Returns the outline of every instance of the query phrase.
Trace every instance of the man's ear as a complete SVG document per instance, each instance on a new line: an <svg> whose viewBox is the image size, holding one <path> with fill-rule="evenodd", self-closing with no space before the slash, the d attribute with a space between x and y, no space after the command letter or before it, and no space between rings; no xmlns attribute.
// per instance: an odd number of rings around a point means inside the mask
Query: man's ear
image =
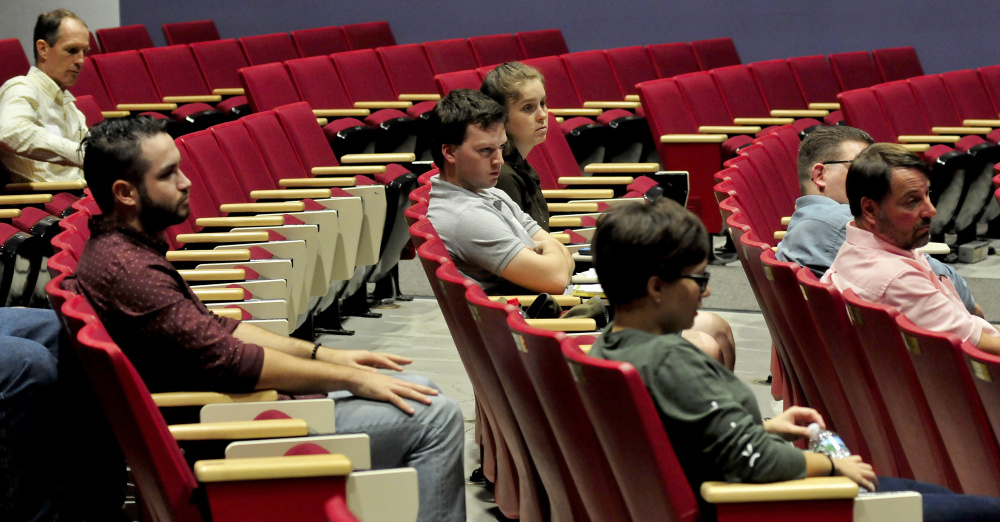
<svg viewBox="0 0 1000 522"><path fill-rule="evenodd" d="M114 198L117 202L123 205L133 207L138 206L138 192L135 186L129 182L124 180L116 180L111 187L111 191Z"/></svg>
<svg viewBox="0 0 1000 522"><path fill-rule="evenodd" d="M866 197L862 197L860 205L861 207L862 215L861 219L873 230L877 222L880 209L879 203L872 199Z"/></svg>
<svg viewBox="0 0 1000 522"><path fill-rule="evenodd" d="M38 62L43 62L47 59L47 55L50 47L44 39L40 39L35 42L36 51L38 55ZM36 62L36 66L38 65Z"/></svg>
<svg viewBox="0 0 1000 522"><path fill-rule="evenodd" d="M445 160L450 163L455 163L455 154L459 146L455 144L442 144L442 154Z"/></svg>
<svg viewBox="0 0 1000 522"><path fill-rule="evenodd" d="M812 167L812 171L811 177L814 184L818 187L821 192L826 188L825 175L825 166L821 163L815 163Z"/></svg>

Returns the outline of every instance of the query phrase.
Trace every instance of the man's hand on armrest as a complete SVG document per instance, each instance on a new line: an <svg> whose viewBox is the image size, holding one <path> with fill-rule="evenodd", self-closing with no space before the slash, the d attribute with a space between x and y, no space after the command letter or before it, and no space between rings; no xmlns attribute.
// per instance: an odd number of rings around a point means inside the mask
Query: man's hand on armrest
<svg viewBox="0 0 1000 522"><path fill-rule="evenodd" d="M985 352L997 355L1000 355L1000 337L993 336L984 331L981 335L978 343L976 347Z"/></svg>

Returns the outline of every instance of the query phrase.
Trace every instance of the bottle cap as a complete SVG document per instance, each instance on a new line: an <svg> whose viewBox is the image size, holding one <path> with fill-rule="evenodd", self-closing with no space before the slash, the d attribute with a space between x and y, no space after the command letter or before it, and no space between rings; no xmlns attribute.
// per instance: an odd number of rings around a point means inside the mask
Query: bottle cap
<svg viewBox="0 0 1000 522"><path fill-rule="evenodd" d="M820 428L819 424L814 422L815 423L810 423L807 428L809 430L810 436L810 437L814 437L818 435Z"/></svg>

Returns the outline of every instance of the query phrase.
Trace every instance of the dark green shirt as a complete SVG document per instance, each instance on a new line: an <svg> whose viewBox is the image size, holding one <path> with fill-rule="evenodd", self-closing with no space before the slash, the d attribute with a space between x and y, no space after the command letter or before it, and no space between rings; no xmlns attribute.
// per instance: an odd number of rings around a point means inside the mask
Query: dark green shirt
<svg viewBox="0 0 1000 522"><path fill-rule="evenodd" d="M511 154L504 156L504 165L502 165L496 188L504 192L545 231L549 232L549 216L548 205L541 191L539 175L534 169L520 154L515 147Z"/></svg>
<svg viewBox="0 0 1000 522"><path fill-rule="evenodd" d="M633 329L611 332L611 324L589 351L593 357L630 363L637 368L653 400L682 467L692 488L700 500L700 484L706 481L764 483L804 478L806 473L804 453L778 436L765 432L756 399L749 388L725 367L677 334L655 335Z"/></svg>

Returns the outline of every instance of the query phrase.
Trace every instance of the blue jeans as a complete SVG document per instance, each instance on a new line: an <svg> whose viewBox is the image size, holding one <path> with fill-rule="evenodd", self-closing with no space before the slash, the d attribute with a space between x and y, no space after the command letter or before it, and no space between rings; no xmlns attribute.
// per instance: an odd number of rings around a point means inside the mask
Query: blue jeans
<svg viewBox="0 0 1000 522"><path fill-rule="evenodd" d="M903 491L912 491L922 494L923 518L924 522L962 522L991 521L1000 520L1000 498L972 495L957 494L946 488L936 485L911 480L879 476L878 480L879 484L878 491L890 492Z"/></svg>
<svg viewBox="0 0 1000 522"><path fill-rule="evenodd" d="M336 401L335 416L337 433L366 433L370 437L372 469L382 469L400 467L413 467L417 470L419 493L418 522L462 522L466 521L463 460L464 444L464 427L462 413L457 403L442 395L434 396L430 405L407 400L415 410L414 415L408 415L389 403L359 398L344 390L327 395ZM393 375L408 381L439 389L429 380L418 375Z"/></svg>
<svg viewBox="0 0 1000 522"><path fill-rule="evenodd" d="M60 344L60 324L52 310L0 307L0 489L0 520L52 520L58 514L61 520L120 520L124 498L125 474L124 463L113 435L73 354Z"/></svg>

